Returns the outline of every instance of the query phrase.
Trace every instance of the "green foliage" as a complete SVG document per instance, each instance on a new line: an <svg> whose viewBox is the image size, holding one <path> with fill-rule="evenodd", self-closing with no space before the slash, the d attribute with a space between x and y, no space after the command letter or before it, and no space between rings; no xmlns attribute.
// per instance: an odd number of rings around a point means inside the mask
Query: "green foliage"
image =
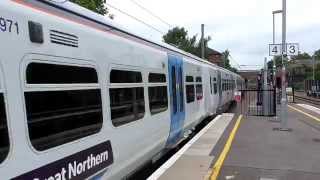
<svg viewBox="0 0 320 180"><path fill-rule="evenodd" d="M229 69L231 69L230 61L229 56L230 58L230 52L228 49L223 52L222 53L222 57L224 68Z"/></svg>
<svg viewBox="0 0 320 180"><path fill-rule="evenodd" d="M86 8L97 13L102 14L100 15L104 15L108 14L108 10L104 5L104 0L70 0L70 1L80 5L81 6ZM113 16L108 16L112 19Z"/></svg>
<svg viewBox="0 0 320 180"><path fill-rule="evenodd" d="M316 60L320 60L320 49L316 51L315 51L314 55Z"/></svg>
<svg viewBox="0 0 320 180"><path fill-rule="evenodd" d="M180 49L195 55L199 57L201 57L201 40L197 40L197 35L195 35L191 37L188 36L188 32L185 28L181 27L174 27L174 28L168 31L168 33L163 36L163 41L167 43L175 46ZM204 38L205 46L206 49L208 44L208 43L211 39L211 37L209 36ZM205 53L205 58L208 58L208 53Z"/></svg>
<svg viewBox="0 0 320 180"><path fill-rule="evenodd" d="M304 52L302 53L300 53L296 56L292 56L291 59L294 60L307 60L312 58L308 53Z"/></svg>
<svg viewBox="0 0 320 180"><path fill-rule="evenodd" d="M276 68L282 67L282 57L280 56L276 56L274 57L276 64ZM268 65L268 69L272 69L273 67L273 63L274 63L272 59L271 61L270 61L266 64ZM286 58L284 58L284 65L287 66L288 64L288 59Z"/></svg>
<svg viewBox="0 0 320 180"><path fill-rule="evenodd" d="M201 39L197 40L197 35L195 35L191 37L188 36L188 32L185 28L181 27L174 27L174 28L168 31L168 33L163 36L163 41L167 43L175 46L180 49L195 55L199 57L201 57ZM236 68L231 67L229 58L230 56L230 52L231 51L227 50L222 53L223 55L222 59L224 63L224 67L234 72L238 72ZM204 37L205 50L206 49L208 48L208 43L211 39L210 35L209 37ZM208 59L209 55L209 54L206 50L205 53L205 58Z"/></svg>

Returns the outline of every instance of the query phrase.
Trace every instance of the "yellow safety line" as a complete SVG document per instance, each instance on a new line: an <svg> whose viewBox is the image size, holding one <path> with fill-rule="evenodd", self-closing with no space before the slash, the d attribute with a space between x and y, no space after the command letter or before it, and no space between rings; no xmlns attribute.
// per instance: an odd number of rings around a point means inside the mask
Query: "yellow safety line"
<svg viewBox="0 0 320 180"><path fill-rule="evenodd" d="M320 118L318 118L303 111L296 108L292 106L288 105L289 107L307 116L319 122L320 122Z"/></svg>
<svg viewBox="0 0 320 180"><path fill-rule="evenodd" d="M222 166L227 155L231 147L233 140L238 129L242 118L244 116L240 115L238 118L236 123L224 147L224 148L215 164L214 165L212 171L211 178L209 179L214 180L216 180L217 179Z"/></svg>

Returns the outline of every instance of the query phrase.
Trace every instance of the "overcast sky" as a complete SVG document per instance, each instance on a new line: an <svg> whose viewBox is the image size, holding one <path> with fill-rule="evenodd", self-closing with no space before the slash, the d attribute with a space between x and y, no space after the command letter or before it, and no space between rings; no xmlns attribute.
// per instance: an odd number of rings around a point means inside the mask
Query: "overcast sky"
<svg viewBox="0 0 320 180"><path fill-rule="evenodd" d="M282 0L198 0L194 1L180 0L133 0L145 7L164 20L174 26L185 27L188 31L190 36L196 34L200 37L200 23L205 24L205 34L213 37L208 46L219 51L230 49L233 61L233 66L238 67L235 62L241 65L262 65L264 57L272 58L268 56L268 44L272 42L272 11L277 10L282 8ZM320 4L320 0L287 0L287 42L296 42L300 43L300 51L311 53L317 49L320 49L320 14L319 10ZM170 27L141 9L131 0L107 0L108 3L140 19L166 33ZM161 40L162 34L138 22L110 7L110 11L115 15L114 21L135 33L159 41ZM281 42L281 14L276 15L276 29L277 33L276 40L277 44ZM252 66L250 67L240 67L243 69L261 68L263 66L257 67Z"/></svg>

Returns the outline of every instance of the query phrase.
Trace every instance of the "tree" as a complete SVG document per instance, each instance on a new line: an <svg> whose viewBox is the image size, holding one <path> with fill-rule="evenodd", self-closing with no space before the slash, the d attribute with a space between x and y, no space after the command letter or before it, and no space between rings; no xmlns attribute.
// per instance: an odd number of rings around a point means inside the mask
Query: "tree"
<svg viewBox="0 0 320 180"><path fill-rule="evenodd" d="M196 53L197 42L196 41L196 36L194 36L190 38L188 36L188 32L184 28L174 27L174 28L168 31L168 33L163 36L163 40L167 43L175 46L180 49L188 52L194 54Z"/></svg>
<svg viewBox="0 0 320 180"><path fill-rule="evenodd" d="M231 68L230 61L229 56L230 58L230 52L228 49L226 50L223 52L222 51L222 56L223 64L224 68L229 69Z"/></svg>
<svg viewBox="0 0 320 180"><path fill-rule="evenodd" d="M195 35L191 37L188 36L188 32L185 28L181 27L173 27L175 28L169 30L163 37L163 41L167 43L175 46L180 49L195 55L199 57L201 57L201 40L197 40L197 35ZM204 38L205 50L208 46L208 43L211 39L211 37L209 36ZM205 58L208 58L208 53L205 53Z"/></svg>
<svg viewBox="0 0 320 180"><path fill-rule="evenodd" d="M312 58L309 54L305 52L302 53L298 52L300 53L296 56L292 56L291 59L292 60L307 60Z"/></svg>
<svg viewBox="0 0 320 180"><path fill-rule="evenodd" d="M180 49L195 55L199 57L201 57L201 39L197 40L197 35L195 35L191 37L188 36L188 32L185 28L181 27L173 27L175 28L169 30L163 37L163 41L167 43L175 46ZM231 67L229 58L230 56L230 52L231 51L227 50L222 53L223 55L222 59L225 64L225 68L230 70L237 73L237 69ZM208 37L204 37L204 41L205 49L208 49L208 43L211 39L211 36L206 36ZM209 57L209 52L205 50L205 58L208 59Z"/></svg>
<svg viewBox="0 0 320 180"><path fill-rule="evenodd" d="M320 49L316 51L315 50L314 56L316 60L320 60Z"/></svg>
<svg viewBox="0 0 320 180"><path fill-rule="evenodd" d="M113 14L109 14L108 8L104 5L105 0L70 0L70 1L79 5L90 10L102 15L107 15L108 13L108 17L112 19L114 18L114 16Z"/></svg>

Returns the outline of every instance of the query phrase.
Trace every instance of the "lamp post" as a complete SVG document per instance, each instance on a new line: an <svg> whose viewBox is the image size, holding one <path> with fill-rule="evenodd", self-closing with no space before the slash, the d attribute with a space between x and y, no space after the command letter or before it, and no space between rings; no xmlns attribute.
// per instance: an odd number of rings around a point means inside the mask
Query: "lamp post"
<svg viewBox="0 0 320 180"><path fill-rule="evenodd" d="M284 54L286 51L286 0L282 0L282 7L283 5L282 14L282 49L281 53L282 59L282 87L281 106L281 121L280 130L283 131L288 131L291 130L287 128L288 114L288 107L286 95L286 69L284 63L284 59L286 56L286 54Z"/></svg>
<svg viewBox="0 0 320 180"><path fill-rule="evenodd" d="M277 11L272 11L273 17L273 44L275 44L275 15L283 12L281 11L283 10L275 10ZM275 56L273 59L273 75L274 79L273 77L273 83L275 89L276 81L276 65Z"/></svg>

